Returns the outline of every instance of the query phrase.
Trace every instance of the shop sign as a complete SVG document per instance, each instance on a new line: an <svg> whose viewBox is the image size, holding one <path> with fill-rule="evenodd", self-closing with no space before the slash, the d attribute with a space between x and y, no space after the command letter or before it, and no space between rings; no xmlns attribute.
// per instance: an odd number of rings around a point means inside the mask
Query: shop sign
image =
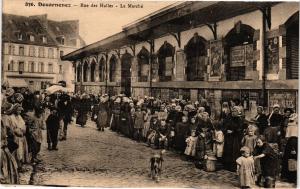
<svg viewBox="0 0 300 189"><path fill-rule="evenodd" d="M271 109L274 105L275 104L279 104L279 105L282 111L285 108L291 108L295 110L296 108L296 92L283 92L279 91L277 92L270 92L269 95L269 106Z"/></svg>

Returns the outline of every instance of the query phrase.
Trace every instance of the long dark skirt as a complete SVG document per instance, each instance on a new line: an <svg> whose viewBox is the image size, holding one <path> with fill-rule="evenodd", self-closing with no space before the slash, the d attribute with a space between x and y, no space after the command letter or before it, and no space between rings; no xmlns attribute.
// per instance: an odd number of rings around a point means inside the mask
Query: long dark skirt
<svg viewBox="0 0 300 189"><path fill-rule="evenodd" d="M282 178L287 179L291 182L296 182L297 178L297 171L289 171L288 164L289 160L297 160L297 155L298 147L297 143L298 141L297 137L292 137L288 139L284 153L282 161L282 169L281 174Z"/></svg>
<svg viewBox="0 0 300 189"><path fill-rule="evenodd" d="M86 123L88 118L87 113L88 112L80 112L79 110L76 122L78 124L81 126L84 126Z"/></svg>

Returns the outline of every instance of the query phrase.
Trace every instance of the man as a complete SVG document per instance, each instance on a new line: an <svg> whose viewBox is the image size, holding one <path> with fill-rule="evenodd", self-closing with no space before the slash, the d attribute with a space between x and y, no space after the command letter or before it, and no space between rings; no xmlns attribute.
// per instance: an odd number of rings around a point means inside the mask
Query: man
<svg viewBox="0 0 300 189"><path fill-rule="evenodd" d="M267 142L272 143L278 143L281 134L280 129L282 125L284 117L280 114L279 110L280 106L277 104L276 103L273 107L273 111L268 115L268 127L265 129L264 134L266 138Z"/></svg>
<svg viewBox="0 0 300 189"><path fill-rule="evenodd" d="M67 129L68 125L72 120L72 116L73 112L70 100L68 95L64 94L65 95L62 95L59 102L58 103L58 112L60 119L62 119L64 123L63 130L63 135L61 139L62 140L66 140L67 136Z"/></svg>
<svg viewBox="0 0 300 189"><path fill-rule="evenodd" d="M257 109L257 114L254 119L255 119L255 122L259 130L260 135L261 134L265 132L263 131L267 128L268 124L268 117L264 114L263 109L263 107L262 106L258 106Z"/></svg>
<svg viewBox="0 0 300 189"><path fill-rule="evenodd" d="M58 140L58 134L60 123L59 117L57 113L57 111L55 107L51 107L50 110L51 110L51 114L48 117L46 121L47 131L47 136L48 150L58 150L57 146Z"/></svg>

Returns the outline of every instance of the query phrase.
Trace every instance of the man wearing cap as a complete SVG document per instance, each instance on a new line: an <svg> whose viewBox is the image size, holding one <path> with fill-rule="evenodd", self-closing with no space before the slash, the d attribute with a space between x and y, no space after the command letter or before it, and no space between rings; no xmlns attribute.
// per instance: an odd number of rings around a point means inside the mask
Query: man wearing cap
<svg viewBox="0 0 300 189"><path fill-rule="evenodd" d="M60 122L59 117L57 113L57 111L55 107L51 107L50 109L51 113L48 117L46 121L47 131L47 136L48 150L59 150L57 149L58 137L58 133L60 125Z"/></svg>

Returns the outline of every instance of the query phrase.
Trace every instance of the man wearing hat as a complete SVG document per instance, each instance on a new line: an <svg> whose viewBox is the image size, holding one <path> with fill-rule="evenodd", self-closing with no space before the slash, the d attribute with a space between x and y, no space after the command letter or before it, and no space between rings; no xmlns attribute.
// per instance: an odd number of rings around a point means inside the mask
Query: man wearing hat
<svg viewBox="0 0 300 189"><path fill-rule="evenodd" d="M46 121L47 131L47 136L48 150L58 150L57 146L58 140L58 133L60 125L60 123L59 116L58 116L56 108L53 106L51 107L50 108L51 113L48 117Z"/></svg>
<svg viewBox="0 0 300 189"><path fill-rule="evenodd" d="M254 121L257 126L259 130L259 133L262 134L263 134L268 125L268 117L265 115L264 110L262 106L258 106L257 109L257 115L255 116L253 121Z"/></svg>

